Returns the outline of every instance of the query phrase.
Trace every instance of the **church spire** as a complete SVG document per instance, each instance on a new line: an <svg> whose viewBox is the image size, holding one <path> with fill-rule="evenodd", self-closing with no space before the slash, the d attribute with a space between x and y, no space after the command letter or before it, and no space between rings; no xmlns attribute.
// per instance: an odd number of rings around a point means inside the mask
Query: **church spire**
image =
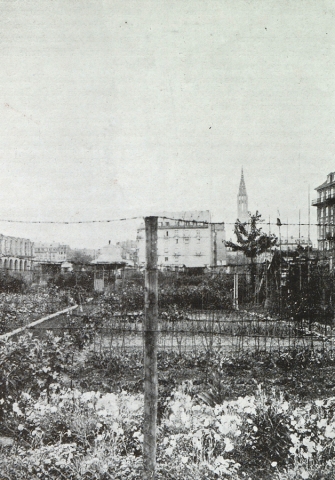
<svg viewBox="0 0 335 480"><path fill-rule="evenodd" d="M238 218L241 222L245 222L248 221L248 198L245 183L244 177L243 166L241 172L241 177L240 181L239 190L237 197L237 208Z"/></svg>

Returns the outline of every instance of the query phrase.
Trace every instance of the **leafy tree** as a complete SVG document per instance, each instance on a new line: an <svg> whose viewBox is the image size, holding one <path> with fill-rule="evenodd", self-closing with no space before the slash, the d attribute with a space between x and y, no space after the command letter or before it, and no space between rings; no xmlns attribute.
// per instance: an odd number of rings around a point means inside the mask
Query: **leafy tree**
<svg viewBox="0 0 335 480"><path fill-rule="evenodd" d="M68 257L68 261L74 264L79 265L83 265L90 264L90 263L93 259L93 257L79 250L74 250L69 253Z"/></svg>
<svg viewBox="0 0 335 480"><path fill-rule="evenodd" d="M238 218L235 224L234 232L236 236L237 242L235 243L231 241L226 241L226 246L231 248L233 252L242 252L246 257L250 259L250 266L252 290L254 293L255 289L256 263L257 256L277 245L277 237L273 234L267 234L264 232L259 224L263 222L261 215L257 210L255 214L249 213L249 222L241 222Z"/></svg>

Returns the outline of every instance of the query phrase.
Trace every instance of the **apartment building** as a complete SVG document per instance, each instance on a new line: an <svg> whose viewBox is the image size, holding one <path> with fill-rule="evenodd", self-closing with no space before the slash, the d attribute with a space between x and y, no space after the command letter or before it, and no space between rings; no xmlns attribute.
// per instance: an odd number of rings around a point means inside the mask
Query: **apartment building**
<svg viewBox="0 0 335 480"><path fill-rule="evenodd" d="M162 269L196 268L207 267L214 267L226 264L225 229L224 223L211 223L211 213L207 210L205 211L163 212L158 219L158 266ZM143 223L137 231L137 239L138 247L139 265L145 265L145 229Z"/></svg>
<svg viewBox="0 0 335 480"><path fill-rule="evenodd" d="M333 250L335 247L335 229L334 225L335 217L335 172L333 172L328 174L325 182L314 189L317 191L317 198L312 201L312 206L317 207L317 217L318 231L317 233L318 249L322 251Z"/></svg>
<svg viewBox="0 0 335 480"><path fill-rule="evenodd" d="M34 243L29 240L30 239L8 236L0 234L0 268L12 271L26 271L31 270L33 265L34 249Z"/></svg>
<svg viewBox="0 0 335 480"><path fill-rule="evenodd" d="M61 263L67 261L70 248L68 245L57 243L38 243L40 242L34 244L35 262L38 263Z"/></svg>

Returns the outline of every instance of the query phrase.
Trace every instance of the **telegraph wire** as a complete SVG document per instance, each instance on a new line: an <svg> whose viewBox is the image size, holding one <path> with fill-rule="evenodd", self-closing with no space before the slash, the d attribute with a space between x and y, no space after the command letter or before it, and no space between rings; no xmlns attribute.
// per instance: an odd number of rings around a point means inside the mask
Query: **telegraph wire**
<svg viewBox="0 0 335 480"><path fill-rule="evenodd" d="M238 222L227 222L223 221L219 222L211 222L203 220L194 220L182 218L171 217L156 215L146 215L144 216L140 216L128 217L100 220L57 221L47 220L43 221L35 220L24 220L4 219L0 219L0 223L11 223L34 224L57 224L61 225L80 224L105 223L119 222L139 220L144 220L145 217L156 216L160 219L182 222L181 226L185 227L193 225L234 225ZM297 222L299 223L281 222L278 218L276 222L259 222L260 225L277 226L318 226L329 227L335 226L335 223L316 223L314 224ZM250 225L250 222L240 222L243 224Z"/></svg>

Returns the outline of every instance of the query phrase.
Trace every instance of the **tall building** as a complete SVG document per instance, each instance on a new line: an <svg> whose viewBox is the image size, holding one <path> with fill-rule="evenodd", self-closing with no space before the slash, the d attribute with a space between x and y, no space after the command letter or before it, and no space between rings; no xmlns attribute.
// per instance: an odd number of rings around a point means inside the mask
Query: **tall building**
<svg viewBox="0 0 335 480"><path fill-rule="evenodd" d="M158 218L158 266L162 269L168 268L169 269L214 267L226 264L225 229L224 223L211 223L210 211L190 211L188 212L163 212L162 218ZM141 225L137 233L139 264L144 266L145 262L145 226Z"/></svg>
<svg viewBox="0 0 335 480"><path fill-rule="evenodd" d="M34 249L34 243L29 240L29 239L7 236L0 234L0 268L5 269L9 271L25 271L33 269Z"/></svg>
<svg viewBox="0 0 335 480"><path fill-rule="evenodd" d="M64 262L68 259L69 247L70 246L62 244L56 243L49 244L47 243L41 243L37 242L34 246L35 260L36 263L60 263Z"/></svg>
<svg viewBox="0 0 335 480"><path fill-rule="evenodd" d="M249 217L248 214L248 198L244 179L243 167L241 171L241 176L238 195L237 196L237 218L242 222L247 222Z"/></svg>
<svg viewBox="0 0 335 480"><path fill-rule="evenodd" d="M127 240L123 241L117 242L117 246L120 247L121 251L121 255L122 259L126 260L129 265L133 265L134 266L138 264L138 246L136 241L134 240Z"/></svg>
<svg viewBox="0 0 335 480"><path fill-rule="evenodd" d="M318 249L323 251L330 250L334 250L335 246L335 229L334 225L335 219L335 172L327 174L327 180L315 189L317 191L318 197L311 202L313 206L317 207L317 214L318 232L317 236L318 242Z"/></svg>

